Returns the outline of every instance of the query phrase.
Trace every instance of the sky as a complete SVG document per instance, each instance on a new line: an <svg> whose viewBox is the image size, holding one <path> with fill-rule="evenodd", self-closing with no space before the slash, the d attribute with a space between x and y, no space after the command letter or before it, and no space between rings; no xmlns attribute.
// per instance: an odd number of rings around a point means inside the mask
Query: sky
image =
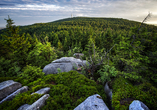
<svg viewBox="0 0 157 110"><path fill-rule="evenodd" d="M132 20L142 22L144 18L149 14L147 13L151 13L151 17L148 19L146 23L151 24L157 25L157 0L0 0L0 27L5 27L7 22L3 19L8 19L8 14L13 21L14 19L15 25L30 25L36 23L42 23L51 22L57 20L71 17L72 13L73 17L99 17L116 18L120 18Z"/></svg>

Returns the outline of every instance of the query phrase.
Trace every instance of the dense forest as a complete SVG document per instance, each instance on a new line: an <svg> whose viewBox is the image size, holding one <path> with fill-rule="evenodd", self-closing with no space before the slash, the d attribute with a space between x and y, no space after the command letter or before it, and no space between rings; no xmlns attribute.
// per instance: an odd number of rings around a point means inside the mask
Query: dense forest
<svg viewBox="0 0 157 110"><path fill-rule="evenodd" d="M148 82L152 84L157 89L157 46L157 26L149 25L134 21L132 21L120 18L97 18L79 17L69 18L47 23L37 23L32 25L15 27L12 19L8 17L6 20L7 24L5 29L0 30L0 68L1 72L0 76L2 82L7 77L25 77L25 79L30 78L28 75L28 69L43 69L45 65L49 64L54 60L58 58L65 57L71 57L75 53L83 53L84 55L83 59L88 61L94 65L100 63L100 60L103 61L98 67L94 69L93 74L89 74L90 70L84 71L88 78L93 77L95 81L100 80L104 82L108 81L120 76L133 82ZM107 70L104 68L112 68L110 69L118 72L115 74L110 74L113 72L109 71L105 77L102 73ZM36 72L32 81L37 80L36 78L41 76ZM157 100L157 96L151 101L149 107L152 103L153 106ZM103 60L101 59L106 58Z"/></svg>

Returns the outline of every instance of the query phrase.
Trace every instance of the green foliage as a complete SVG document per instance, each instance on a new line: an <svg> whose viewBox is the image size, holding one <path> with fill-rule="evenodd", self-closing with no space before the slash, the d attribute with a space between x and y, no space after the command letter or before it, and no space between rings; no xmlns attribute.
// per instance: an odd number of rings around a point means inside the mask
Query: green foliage
<svg viewBox="0 0 157 110"><path fill-rule="evenodd" d="M58 44L58 50L62 50L63 48L62 44L59 39Z"/></svg>
<svg viewBox="0 0 157 110"><path fill-rule="evenodd" d="M102 99L104 99L104 101L107 101L107 99L103 89L103 86L101 85L95 84L97 83L87 78L83 75L75 71L70 71L68 72L63 72L59 74L50 74L36 80L32 82L28 82L29 90L28 92L20 94L13 99L13 101L9 101L4 103L0 106L1 110L3 108L10 110L10 108L17 109L22 105L26 103L29 104L31 104L41 97L42 96L37 94L31 95L30 96L31 93L36 91L40 89L45 87L49 87L51 88L49 93L50 97L46 100L45 106L42 107L41 110L53 109L57 109L72 110L81 103L88 97L92 95L97 94L101 95ZM30 67L31 71L28 72L31 72L32 70ZM15 103L16 101L16 105Z"/></svg>
<svg viewBox="0 0 157 110"><path fill-rule="evenodd" d="M157 61L157 51L153 52L149 52L147 53L148 55L148 57L142 60L142 63L145 64L145 68L143 70L140 74L141 76L145 78L145 79L150 81L153 85L157 87L156 82L157 84L157 67L156 69Z"/></svg>
<svg viewBox="0 0 157 110"><path fill-rule="evenodd" d="M81 53L82 51L81 47L79 47L76 45L77 46L73 48L68 50L67 53L67 57L71 57L76 53Z"/></svg>
<svg viewBox="0 0 157 110"><path fill-rule="evenodd" d="M1 72L0 77L11 77L16 76L22 72L20 70L22 69L18 66L17 62L13 62L10 60L3 58L5 57L0 57L0 70Z"/></svg>
<svg viewBox="0 0 157 110"><path fill-rule="evenodd" d="M61 73L61 69L59 68L57 68L58 73Z"/></svg>
<svg viewBox="0 0 157 110"><path fill-rule="evenodd" d="M39 78L42 78L44 76L44 72L43 74L42 69L40 69L40 67L33 66L29 65L27 65L27 66L23 68L23 72L20 74L18 75L22 78L20 79L23 79L23 84L27 84L36 80Z"/></svg>
<svg viewBox="0 0 157 110"><path fill-rule="evenodd" d="M143 83L139 85L134 85L134 86L130 83L131 82L125 79L126 78L118 77L120 78L116 78L113 82L112 85L113 91L112 89L113 94L112 97L112 101L113 107L117 110L122 110L120 109L128 110L129 106L133 100L139 100L141 101L148 106L148 108L152 110L156 108L157 107L155 103L156 103L157 99L156 93L157 91L157 89L151 85L151 84L147 82L143 82ZM128 98L132 99L132 101L127 100Z"/></svg>
<svg viewBox="0 0 157 110"><path fill-rule="evenodd" d="M12 49L7 45L11 45L10 44L7 40L4 40L0 39L0 56L7 58L10 58L11 57L13 53L12 54Z"/></svg>
<svg viewBox="0 0 157 110"><path fill-rule="evenodd" d="M136 80L141 81L143 80L141 76L136 73L137 72L126 73L123 71L118 73L120 74L119 75L123 76L124 78L134 81L138 81Z"/></svg>
<svg viewBox="0 0 157 110"><path fill-rule="evenodd" d="M3 110L16 110L21 106L25 104L32 104L33 103L43 95L36 94L32 95L31 96L30 92L24 92L26 93L19 94L16 96L15 97L12 101L7 101L1 104L0 109Z"/></svg>
<svg viewBox="0 0 157 110"><path fill-rule="evenodd" d="M87 77L90 75L88 73L87 75L86 67L88 71L89 67L89 63L87 61L85 67L81 67L81 73Z"/></svg>
<svg viewBox="0 0 157 110"><path fill-rule="evenodd" d="M108 54L116 44L111 47L110 50L106 51L104 50L106 49L100 49L95 46L95 43L94 38L90 37L88 44L86 48L86 52L83 54L87 55L87 58L86 59L90 64L89 68L85 67L83 67L84 69L82 70L85 70L86 74L90 74L91 75L87 75L90 79L94 79L96 82L97 78L96 80L94 76L96 74L94 73L98 70L98 66L99 66L103 63L105 64L107 60L106 61L107 57L109 58L109 55ZM100 74L102 75L102 79L104 79L104 75ZM109 59L108 60L108 65L109 63ZM98 79L99 81L101 80L99 79ZM88 56L87 54L88 51ZM104 82L106 79L103 81Z"/></svg>
<svg viewBox="0 0 157 110"><path fill-rule="evenodd" d="M55 53L55 49L51 47L50 41L49 43L46 39L48 38L46 37L45 36L46 43L42 44L41 42L37 42L37 43L33 50L32 49L28 55L27 60L27 64L32 64L33 66L37 66L43 68L44 68L44 66L50 63L57 58L57 54Z"/></svg>
<svg viewBox="0 0 157 110"><path fill-rule="evenodd" d="M73 50L71 49L70 48L67 52L67 57L72 57L74 54Z"/></svg>
<svg viewBox="0 0 157 110"><path fill-rule="evenodd" d="M56 92L50 92L51 96L47 101L47 105L42 109L48 109L49 107L55 109L70 109L80 103L85 99L86 94L91 94L95 93L96 89L86 83L94 80L105 81L110 80L114 75L118 75L135 82L147 80L156 86L157 72L156 64L157 36L157 27L150 25L144 24L142 28L138 31L140 23L132 21L122 19L106 18L93 18L77 17L49 23L40 23L27 26L17 27L13 25L13 21L8 16L7 23L7 27L4 31L0 31L0 56L2 56L0 59L0 64L1 76L15 76L21 73L21 69L25 71L28 70L22 76L21 78L17 78L16 81L20 81L22 84L26 84L26 82L29 82L28 78L32 75L34 79L31 80L29 84L31 90L34 91L47 86ZM41 77L35 78L33 73L27 69L23 69L26 65L32 64L31 68L35 68L36 65L35 76L38 76L36 71L38 67L42 68L46 65L50 63L57 58L68 56L70 57L77 52L84 52L84 57L83 59L88 61L92 65L82 68L82 73L90 79L87 82L82 80L84 78L82 77L78 80L78 76L73 76L71 72L68 72L69 76L67 77L62 73L50 76L52 78L45 76L43 80ZM139 94L131 91L133 90L142 93L136 87L134 88L129 82L128 86L122 85L125 87L122 89L117 89L122 87L117 86L115 93L115 97L113 97L113 105L118 109L127 109L127 107L123 105L120 105L120 99L130 97L141 100L147 99L144 103L148 104L150 108L154 103L149 97L156 101L155 95L148 95L148 98L145 93ZM74 85L73 82L69 89L68 87L72 78L76 81ZM115 44L117 45L106 55L107 51ZM81 93L81 91L75 89L80 88L85 93ZM63 95L63 100L60 99L62 93ZM151 88L151 90L155 91L156 88ZM134 97L133 93L138 96L135 98ZM53 85L54 81L58 86ZM105 66L98 64L104 64L108 64ZM118 74L113 72L118 70ZM25 76L27 80L22 80ZM148 94L155 93L151 91ZM56 95L58 91L60 95ZM56 97L53 100L52 96ZM120 84L120 81L116 83ZM50 39L48 43L48 38ZM106 66L110 65L110 67ZM125 93L125 89L127 90ZM70 104L68 102L69 100Z"/></svg>
<svg viewBox="0 0 157 110"><path fill-rule="evenodd" d="M2 41L1 39L2 44L2 48L0 49L7 49L7 52L3 52L5 50L2 50L2 54L3 53L4 53L3 57L12 59L13 61L18 63L18 67L19 65L22 69L23 67L26 63L26 59L24 58L26 58L29 51L29 49L31 46L30 41L28 37L26 39L25 34L24 32L22 35L19 35L19 27L13 26L13 24L14 24L9 16L8 15L8 19L4 19L7 21L6 30L2 35L3 39ZM8 54L13 53L10 55ZM7 56L4 56L5 55Z"/></svg>
<svg viewBox="0 0 157 110"><path fill-rule="evenodd" d="M101 81L102 83L103 84L108 81L111 81L111 77L116 77L116 76L118 73L119 72L115 70L117 69L113 66L105 65L99 70L98 69L98 73L99 73L101 77L97 79L99 80L97 81Z"/></svg>
<svg viewBox="0 0 157 110"><path fill-rule="evenodd" d="M7 80L15 80L19 78L17 77L0 77L0 83Z"/></svg>
<svg viewBox="0 0 157 110"><path fill-rule="evenodd" d="M96 85L95 82L90 80L86 78L82 75L78 73L75 71L71 71L69 72L64 72L57 75L53 74L54 75L48 75L44 78L46 78L46 82L55 82L57 85L52 86L50 93L49 93L51 97L47 100L46 101L47 104L42 108L44 110L48 108L55 109L61 109L70 110L74 109L74 108L85 100L88 96L93 95L96 93L98 93L98 90L96 89L99 88L99 92L100 90L103 95L106 100L106 96L105 96L103 91L101 91L103 87L99 86L98 87ZM61 76L63 77L60 77Z"/></svg>

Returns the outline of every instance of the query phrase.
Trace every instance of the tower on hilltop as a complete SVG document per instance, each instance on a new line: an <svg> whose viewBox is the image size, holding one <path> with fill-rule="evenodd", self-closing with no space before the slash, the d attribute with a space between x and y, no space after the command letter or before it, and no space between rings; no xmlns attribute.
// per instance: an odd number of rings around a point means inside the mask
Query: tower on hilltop
<svg viewBox="0 0 157 110"><path fill-rule="evenodd" d="M71 14L71 18L73 18L73 14Z"/></svg>

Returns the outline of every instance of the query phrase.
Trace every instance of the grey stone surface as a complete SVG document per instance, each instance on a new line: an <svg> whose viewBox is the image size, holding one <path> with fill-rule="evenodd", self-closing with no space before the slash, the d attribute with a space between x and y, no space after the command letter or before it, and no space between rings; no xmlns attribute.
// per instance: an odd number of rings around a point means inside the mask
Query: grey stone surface
<svg viewBox="0 0 157 110"><path fill-rule="evenodd" d="M46 94L39 99L26 109L27 110L39 110L41 107L45 105L45 101L48 99L49 95L50 94Z"/></svg>
<svg viewBox="0 0 157 110"><path fill-rule="evenodd" d="M107 81L104 87L104 90L106 94L110 101L112 98L112 89L109 88L108 83Z"/></svg>
<svg viewBox="0 0 157 110"><path fill-rule="evenodd" d="M85 66L87 61L83 60L82 62L80 59L77 59L73 57L62 57L62 58L55 60L51 63L47 65L43 68L43 73L44 71L45 75L50 74L57 74L58 73L57 68L60 68L61 70L61 72L67 72L73 70L77 70L77 68L81 68L84 64Z"/></svg>
<svg viewBox="0 0 157 110"><path fill-rule="evenodd" d="M16 110L25 110L32 105L27 104L25 104L23 105Z"/></svg>
<svg viewBox="0 0 157 110"><path fill-rule="evenodd" d="M79 59L83 56L85 55L81 53L76 53L72 56L74 56L78 59Z"/></svg>
<svg viewBox="0 0 157 110"><path fill-rule="evenodd" d="M101 98L101 96L97 94L90 96L83 102L74 109L75 110L109 110L105 103L104 102Z"/></svg>
<svg viewBox="0 0 157 110"><path fill-rule="evenodd" d="M4 98L8 96L8 95L12 93L18 89L23 85L19 84L21 83L15 82L12 80L8 80L6 81L5 81L1 83L0 84L0 101Z"/></svg>
<svg viewBox="0 0 157 110"><path fill-rule="evenodd" d="M49 95L50 94L46 94L43 96L31 105L25 104L18 108L17 110L38 110L43 106L45 105L45 101L48 99Z"/></svg>
<svg viewBox="0 0 157 110"><path fill-rule="evenodd" d="M4 102L4 101L8 101L13 99L17 94L22 93L28 91L28 87L26 86L23 87L17 90L11 94L9 95L1 101L0 100L0 104Z"/></svg>
<svg viewBox="0 0 157 110"><path fill-rule="evenodd" d="M149 110L149 108L142 102L138 100L135 100L130 104L129 109L130 110Z"/></svg>
<svg viewBox="0 0 157 110"><path fill-rule="evenodd" d="M35 92L36 93L41 94L41 95L44 94L48 93L50 90L50 88L48 87L41 89ZM30 94L33 95L34 93Z"/></svg>

